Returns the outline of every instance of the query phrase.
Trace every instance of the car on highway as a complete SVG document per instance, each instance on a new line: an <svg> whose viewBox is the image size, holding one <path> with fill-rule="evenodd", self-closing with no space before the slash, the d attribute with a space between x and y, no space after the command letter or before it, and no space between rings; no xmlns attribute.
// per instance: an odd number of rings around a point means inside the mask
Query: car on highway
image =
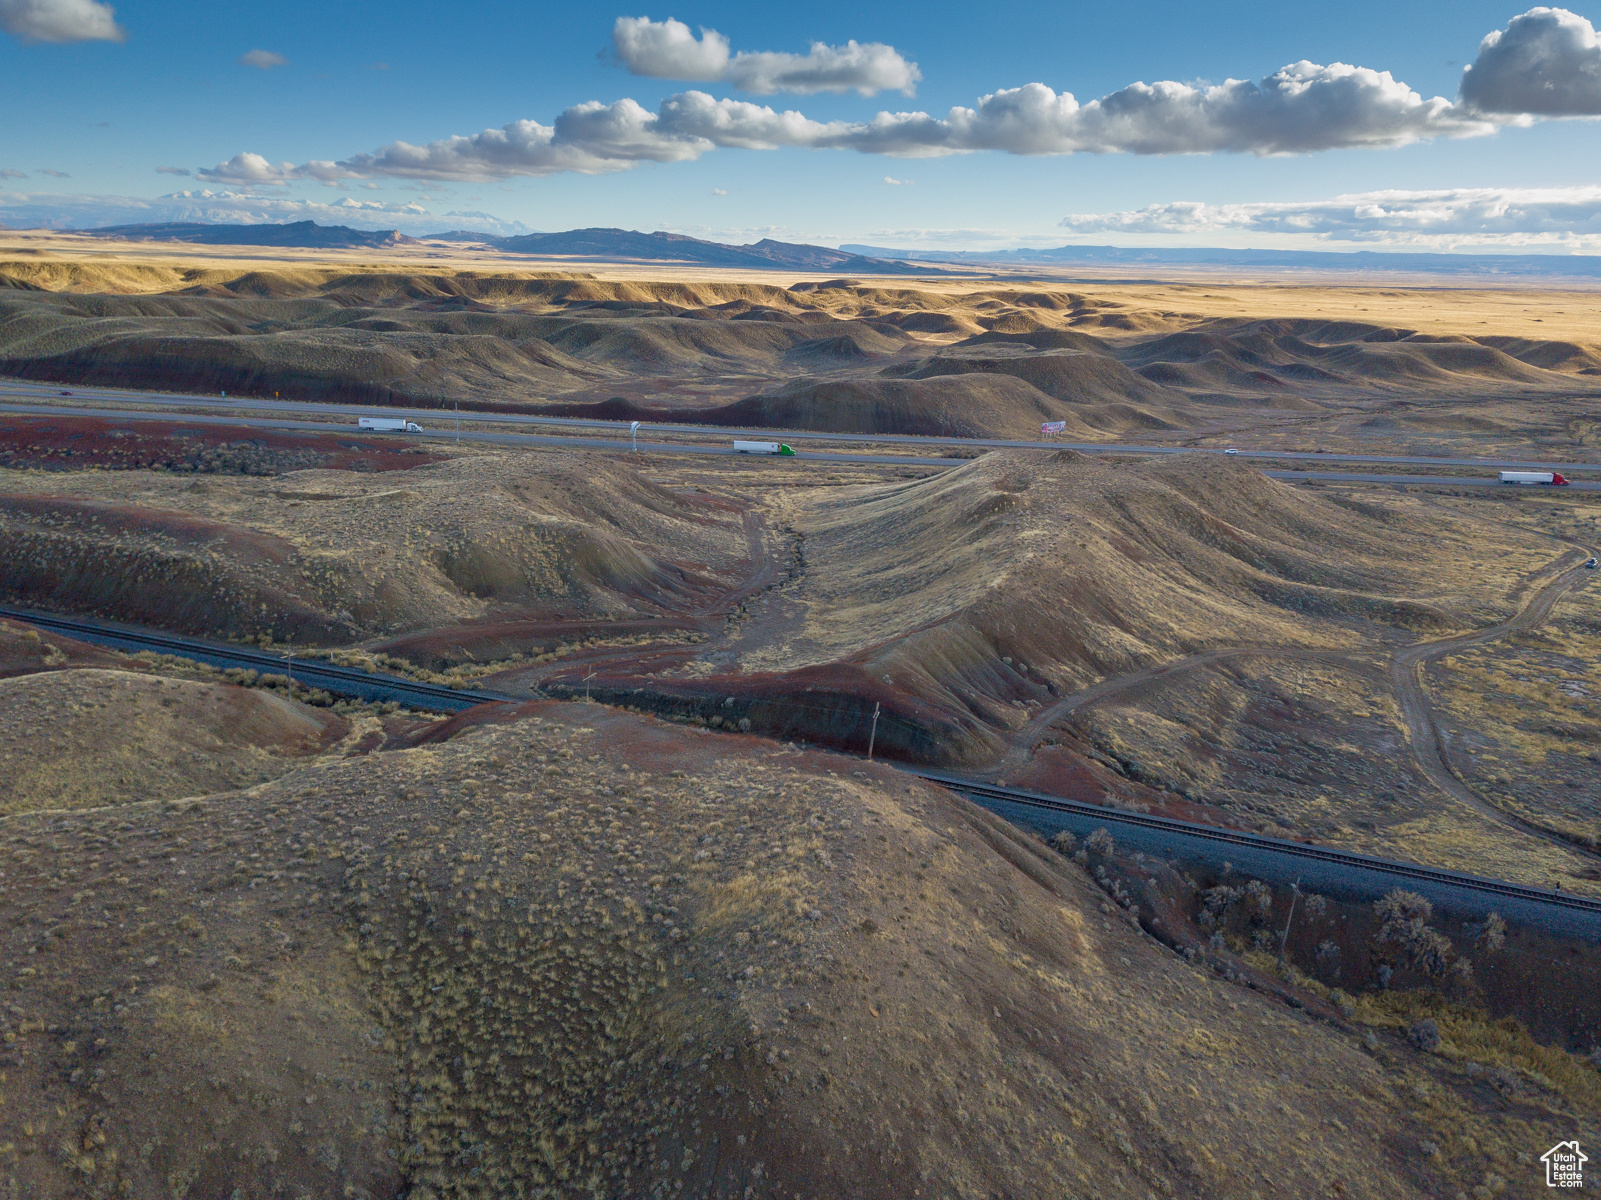
<svg viewBox="0 0 1601 1200"><path fill-rule="evenodd" d="M1228 448L1223 452L1227 455L1237 455L1240 453L1238 449L1234 448Z"/></svg>
<svg viewBox="0 0 1601 1200"><path fill-rule="evenodd" d="M64 390L59 393L62 396L66 396L68 397L73 396L73 392Z"/></svg>

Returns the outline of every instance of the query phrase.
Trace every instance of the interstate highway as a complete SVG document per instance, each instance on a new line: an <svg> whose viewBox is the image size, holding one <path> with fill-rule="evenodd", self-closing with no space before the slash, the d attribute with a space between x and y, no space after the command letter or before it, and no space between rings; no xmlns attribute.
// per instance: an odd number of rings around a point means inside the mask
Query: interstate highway
<svg viewBox="0 0 1601 1200"><path fill-rule="evenodd" d="M0 420L7 415L85 417L115 421L159 421L173 425L269 429L327 434L357 434L351 426L285 418L182 414L159 410L104 409L38 404L0 404ZM628 453L627 435L603 438L546 434L484 432L435 427L420 434L369 433L364 436L500 445L595 450L613 453ZM1410 475L1294 470L1263 470L1264 476L1287 481L1317 481L1407 486L1501 487L1494 476ZM963 465L968 459L807 451L799 451L792 457L776 458L771 461L952 468ZM731 444L712 445L639 441L638 448L643 453L737 457ZM987 442L971 439L908 439L939 445L1064 448L1047 443ZM1570 481L1569 491L1601 491L1601 482ZM685 429L732 441L732 429ZM1104 447L1099 449L1134 453L1129 447ZM1370 461L1402 463L1404 459L1379 459ZM1192 452L1163 450L1159 453Z"/></svg>
<svg viewBox="0 0 1601 1200"><path fill-rule="evenodd" d="M240 412L276 412L345 417L400 417L420 423L455 422L456 412L442 408L405 408L145 392L128 389L71 387L16 379L0 379L0 410L24 411L24 402L60 404L63 390L71 392L71 399L151 407L170 416L186 416L189 409ZM656 434L787 441L819 441L942 447L1070 449L1085 453L1160 455L1197 452L1194 447L1107 443L1081 443L889 434L836 433L647 422L640 427ZM1479 468L1487 472L1510 469L1601 472L1601 462L1556 462L1475 458L1318 453L1241 448L1237 456L1251 459L1402 466ZM461 420L482 424L605 431L615 438L628 438L628 423L601 419L467 411L460 414ZM85 409L82 415L107 416L107 412Z"/></svg>

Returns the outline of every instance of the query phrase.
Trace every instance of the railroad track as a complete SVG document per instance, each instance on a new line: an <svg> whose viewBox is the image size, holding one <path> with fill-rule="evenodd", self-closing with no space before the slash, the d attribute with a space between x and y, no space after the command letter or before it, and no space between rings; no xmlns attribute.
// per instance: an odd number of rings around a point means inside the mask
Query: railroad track
<svg viewBox="0 0 1601 1200"><path fill-rule="evenodd" d="M1566 911L1601 932L1601 900L1448 870L1176 819L1059 798L1015 788L998 786L943 772L900 765L901 771L944 785L992 808L998 805L1034 814L1034 819L1017 822L1041 829L1052 827L1081 833L1104 826L1116 839L1163 846L1168 850L1205 847L1212 851L1204 857L1217 858L1226 852L1236 864L1267 854L1292 867L1304 882L1317 878L1348 894L1382 894L1391 888L1404 886L1426 891L1448 890L1459 908L1469 895L1482 901L1473 908L1496 908L1506 917L1507 907L1532 905Z"/></svg>
<svg viewBox="0 0 1601 1200"><path fill-rule="evenodd" d="M497 692L449 687L341 666L323 660L288 656L204 639L168 634L135 626L106 621L64 617L28 609L0 606L0 615L91 643L135 651L148 650L202 661L214 666L242 668L291 676L295 682L366 700L392 700L429 711L457 712L483 703L516 702L527 698Z"/></svg>
<svg viewBox="0 0 1601 1200"><path fill-rule="evenodd" d="M1294 881L1332 896L1356 900L1375 899L1396 886L1419 891L1458 917L1481 915L1493 909L1507 919L1561 935L1601 942L1601 900L1438 868L1045 795L909 765L894 764L900 771L955 790L1008 820L1047 836L1065 829L1081 835L1104 826L1121 845L1172 858L1224 859L1240 872L1287 884ZM491 691L448 687L227 644L95 619L69 617L0 605L0 616L89 642L120 649L151 650L226 667L241 667L267 673L293 673L294 680L342 695L374 700L391 700L431 711L457 712L486 703L518 703L526 698Z"/></svg>

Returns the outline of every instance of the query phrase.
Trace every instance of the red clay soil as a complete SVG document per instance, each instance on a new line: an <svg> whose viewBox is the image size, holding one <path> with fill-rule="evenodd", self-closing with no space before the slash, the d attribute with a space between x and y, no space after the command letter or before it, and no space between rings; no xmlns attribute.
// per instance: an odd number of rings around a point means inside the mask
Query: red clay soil
<svg viewBox="0 0 1601 1200"><path fill-rule="evenodd" d="M758 672L692 677L661 676L700 652L698 646L638 645L625 647L605 646L577 650L556 662L485 677L480 685L515 692L525 689L560 698L590 697L593 701L717 729L750 731L762 736L866 756L870 743L877 759L965 769L952 748L971 739L979 716L951 708L946 696L921 696L853 662L837 662L777 673ZM1057 743L1039 746L1027 763L1005 771L1003 783L1044 794L1223 827L1241 827L1238 815L1130 779L1082 747ZM462 728L484 721L504 721L520 710L507 705L470 710L419 734L426 741L447 740ZM622 634L621 627L584 627L574 622L569 639L592 628L597 635ZM644 633L663 629L666 623L637 623Z"/></svg>
<svg viewBox="0 0 1601 1200"><path fill-rule="evenodd" d="M0 618L0 678L33 674L43 671L80 667L98 667L125 668L130 660L119 652L41 630L20 621Z"/></svg>
<svg viewBox="0 0 1601 1200"><path fill-rule="evenodd" d="M629 638L696 630L722 623L720 619L690 617L683 619L621 621L542 618L519 620L496 620L412 633L373 645L373 651L401 657L426 668L434 669L469 661L493 661L506 659L518 654L547 653L560 646L581 643L589 639ZM632 656L638 662L637 650Z"/></svg>
<svg viewBox="0 0 1601 1200"><path fill-rule="evenodd" d="M216 562L231 564L236 571L259 565L275 569L292 558L296 548L279 537L182 512L126 504L37 495L0 497L1 534L0 592L23 605L53 611L95 612L118 619L184 632L251 634L259 611L271 611L292 622L297 637L349 637L345 623L330 619L275 586L240 586L241 575L218 572ZM74 530L87 535L74 541Z"/></svg>
<svg viewBox="0 0 1601 1200"><path fill-rule="evenodd" d="M1247 828L1237 815L1222 809L1192 801L1174 792L1155 789L1128 778L1072 747L1055 744L1038 747L1027 764L1008 771L998 783L1070 800L1138 809L1158 816L1229 828Z"/></svg>
<svg viewBox="0 0 1601 1200"><path fill-rule="evenodd" d="M160 509L131 504L48 495L0 496L0 514L51 520L56 525L87 527L102 535L154 536L184 547L214 544L243 563L266 562L280 565L295 553L294 545L281 537L176 510Z"/></svg>
<svg viewBox="0 0 1601 1200"><path fill-rule="evenodd" d="M586 685L592 699L693 721L715 728L752 729L776 739L814 743L864 755L871 739L876 754L884 758L939 764L950 758L950 746L964 739L964 732L949 712L921 697L885 683L856 663L836 662L777 673L759 672L691 678L645 678L639 672L640 662L576 663L569 657L560 671L541 680L540 689L557 696L583 695ZM873 731L874 705L879 707L877 730Z"/></svg>
<svg viewBox="0 0 1601 1200"><path fill-rule="evenodd" d="M266 475L313 468L375 472L403 470L439 461L444 457L422 449L344 433L301 433L242 426L192 425L179 421L118 421L92 417L6 416L0 419L0 467L70 471L88 469L165 469L174 471Z"/></svg>

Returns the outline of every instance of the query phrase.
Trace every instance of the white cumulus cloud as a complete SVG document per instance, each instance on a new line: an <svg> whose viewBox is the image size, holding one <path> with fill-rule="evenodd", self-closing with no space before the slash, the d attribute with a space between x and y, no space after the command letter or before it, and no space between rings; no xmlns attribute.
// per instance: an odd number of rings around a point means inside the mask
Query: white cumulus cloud
<svg viewBox="0 0 1601 1200"><path fill-rule="evenodd" d="M25 42L70 43L99 40L121 42L126 39L125 31L116 23L114 7L96 0L0 0L0 29Z"/></svg>
<svg viewBox="0 0 1601 1200"><path fill-rule="evenodd" d="M1142 81L1087 102L1038 82L996 91L938 116L919 111L882 111L865 121L816 121L799 112L690 90L667 98L653 111L630 99L574 105L546 125L533 119L419 145L401 141L336 162L276 164L249 152L196 174L207 181L230 184L387 177L442 180L482 180L572 172L592 174L625 170L644 162L667 163L694 160L715 149L831 148L904 158L998 151L1018 155L1243 153L1281 156L1351 148L1397 147L1423 139L1481 136L1543 116L1601 114L1601 61L1591 25L1562 9L1531 9L1485 41L1478 60L1464 77L1462 100L1424 96L1386 71L1339 63L1294 62L1258 80L1231 79L1212 85ZM888 75L852 75L840 62L859 62L873 46L815 47L810 57L733 53L717 32L642 18L619 18L614 32L620 57L637 73L668 77L726 79L756 90L833 90L897 85ZM909 91L916 68L894 56L914 74L900 77Z"/></svg>
<svg viewBox="0 0 1601 1200"><path fill-rule="evenodd" d="M1081 105L1073 95L1035 83L986 95L973 108L955 107L942 119L923 113L880 113L846 139L852 149L909 157L995 149L1025 156L1077 153L1187 154L1224 151L1265 155L1303 153L1343 148L1395 146L1438 136L1460 137L1493 132L1495 123L1464 113L1442 97L1425 98L1386 72L1341 64L1321 65L1301 60L1259 81L1230 80L1207 87L1175 82L1137 83Z"/></svg>
<svg viewBox="0 0 1601 1200"><path fill-rule="evenodd" d="M1524 114L1547 116L1601 116L1601 45L1591 21L1563 8L1536 7L1513 19L1504 31L1494 31L1482 40L1476 61L1464 71L1460 94L1465 103L1485 113Z"/></svg>
<svg viewBox="0 0 1601 1200"><path fill-rule="evenodd" d="M849 124L813 122L798 112L779 112L756 103L714 98L694 91L669 97L654 113L631 99L577 105L562 112L549 127L527 119L476 134L452 137L419 146L404 141L336 162L316 161L297 166L289 163L273 164L261 155L245 152L213 168L200 169L197 176L210 182L268 184L305 179L323 180L380 177L468 181L572 172L594 174L624 170L643 162L665 163L692 160L715 148L772 149L784 146L822 145L849 132Z"/></svg>
<svg viewBox="0 0 1601 1200"><path fill-rule="evenodd" d="M340 161L274 165L258 154L243 153L198 175L215 183L257 183L385 176L431 179L478 180L572 172L591 174L623 170L644 162L668 163L696 159L714 149L839 148L903 158L990 151L1027 155L1091 153L1180 154L1222 151L1281 155L1360 146L1395 146L1430 137L1492 133L1496 123L1462 111L1442 98L1425 99L1386 73L1336 64L1325 67L1303 61L1258 82L1232 81L1205 88L1180 83L1138 84L1082 105L1072 96L1035 83L985 96L973 108L954 107L942 118L919 112L882 112L865 122L817 122L798 112L691 91L669 97L653 112L631 99L580 104L563 111L549 127L531 119L422 145L400 142Z"/></svg>
<svg viewBox="0 0 1601 1200"><path fill-rule="evenodd" d="M197 173L201 178L214 182L240 184L279 184L301 177L300 170L291 163L272 164L263 155L247 152L243 152L211 169L202 168Z"/></svg>
<svg viewBox="0 0 1601 1200"><path fill-rule="evenodd" d="M702 29L700 38L685 24L672 18L659 23L646 17L619 17L613 26L613 41L618 58L634 75L694 82L714 82L724 78L731 55L729 40L714 30Z"/></svg>
<svg viewBox="0 0 1601 1200"><path fill-rule="evenodd" d="M241 55L238 60L239 64L265 70L284 65L288 62L287 58L281 54L263 49L252 49Z"/></svg>
<svg viewBox="0 0 1601 1200"><path fill-rule="evenodd" d="M741 52L730 62L727 79L737 89L756 94L783 92L805 94L854 91L866 97L880 91L899 91L912 96L922 75L916 64L909 62L891 46L881 43L861 44L852 39L841 47L813 42L807 55L778 52Z"/></svg>
<svg viewBox="0 0 1601 1200"><path fill-rule="evenodd" d="M699 37L685 24L674 19L658 22L646 17L619 17L614 24L613 39L618 59L635 75L693 82L727 82L738 89L755 94L786 92L805 94L855 91L865 96L889 89L912 95L921 76L920 69L891 46L881 43L859 43L852 39L840 47L814 41L807 54L743 51L732 55L728 38L716 31L702 27Z"/></svg>
<svg viewBox="0 0 1601 1200"><path fill-rule="evenodd" d="M1359 242L1444 249L1481 246L1563 246L1576 249L1601 245L1601 185L1539 189L1479 188L1424 190L1392 190L1347 194L1321 200L1224 204L1180 201L1120 212L1068 215L1059 223L1080 236L1171 235L1195 239L1242 234L1271 235L1322 242Z"/></svg>

